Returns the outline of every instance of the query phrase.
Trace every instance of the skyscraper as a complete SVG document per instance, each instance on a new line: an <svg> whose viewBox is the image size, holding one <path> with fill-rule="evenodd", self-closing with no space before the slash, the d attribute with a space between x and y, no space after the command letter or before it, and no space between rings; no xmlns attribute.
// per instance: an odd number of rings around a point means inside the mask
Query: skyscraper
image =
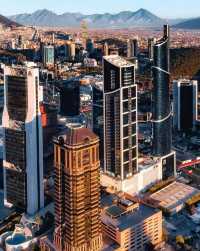
<svg viewBox="0 0 200 251"><path fill-rule="evenodd" d="M154 45L156 41L155 38L149 38L148 41L148 53L149 59L153 60L154 54Z"/></svg>
<svg viewBox="0 0 200 251"><path fill-rule="evenodd" d="M21 209L31 215L37 212L44 204L43 177L43 151L42 128L39 105L43 98L43 91L39 84L39 70L33 64L29 63L26 67L19 66L11 67L6 66L4 70L5 90L5 100L3 116L4 140L4 178L5 200L7 204L12 204L16 207Z"/></svg>
<svg viewBox="0 0 200 251"><path fill-rule="evenodd" d="M190 130L194 129L196 124L197 118L198 89L198 85L197 81L183 80L173 81L173 124L175 129L179 131L185 132L189 132Z"/></svg>
<svg viewBox="0 0 200 251"><path fill-rule="evenodd" d="M104 57L104 108L104 168L105 166L104 172L113 177L122 181L134 175L137 171L137 151L138 153L137 144L137 87L135 83L135 65L116 55Z"/></svg>
<svg viewBox="0 0 200 251"><path fill-rule="evenodd" d="M73 60L71 61L75 60L76 52L76 44L74 42L70 41L70 42L68 41L65 45L65 54L66 60L70 61Z"/></svg>
<svg viewBox="0 0 200 251"><path fill-rule="evenodd" d="M169 85L170 77L169 66L170 68L169 61L169 45L170 41L169 34L169 26L165 24L164 29L164 33L163 38L157 41L154 46L154 57L152 70L153 76L153 151L156 156L161 156L169 154L171 151L171 145L172 139L171 134L172 128L171 111L170 100Z"/></svg>
<svg viewBox="0 0 200 251"><path fill-rule="evenodd" d="M103 46L103 54L104 56L108 56L109 54L109 46L107 42L105 42Z"/></svg>
<svg viewBox="0 0 200 251"><path fill-rule="evenodd" d="M47 45L43 46L43 64L46 66L50 66L54 65L54 61L55 57L54 59L55 55L54 46L50 45Z"/></svg>
<svg viewBox="0 0 200 251"><path fill-rule="evenodd" d="M54 241L56 250L65 251L97 251L101 250L102 242L100 212L100 186L99 179L100 173L99 150L99 138L91 131L78 125L71 125L65 132L56 138L54 142L55 162L55 228Z"/></svg>
<svg viewBox="0 0 200 251"><path fill-rule="evenodd" d="M127 57L129 58L133 57L137 57L138 55L138 40L136 39L128 39L127 44Z"/></svg>
<svg viewBox="0 0 200 251"><path fill-rule="evenodd" d="M86 41L86 50L90 53L92 53L94 49L94 43L92 39L88 38Z"/></svg>
<svg viewBox="0 0 200 251"><path fill-rule="evenodd" d="M71 80L73 81L64 81L60 89L60 114L63 116L78 116L80 113L80 82L76 80L75 81Z"/></svg>
<svg viewBox="0 0 200 251"><path fill-rule="evenodd" d="M94 133L98 135L100 140L100 155L101 167L103 167L103 162L104 148L103 139L104 141L104 137L103 122L104 124L103 115L103 84L102 86L98 85L93 85L93 103L92 101L93 107L93 129Z"/></svg>

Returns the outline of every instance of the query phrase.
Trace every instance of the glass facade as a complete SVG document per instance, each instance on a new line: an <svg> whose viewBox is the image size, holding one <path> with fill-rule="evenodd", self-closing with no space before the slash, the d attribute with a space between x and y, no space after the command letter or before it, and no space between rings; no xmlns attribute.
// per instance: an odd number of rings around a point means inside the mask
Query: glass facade
<svg viewBox="0 0 200 251"><path fill-rule="evenodd" d="M132 176L137 172L137 97L136 99L137 92L135 82L135 66L129 63L125 63L123 59L118 56L114 57L114 61L112 62L113 57L111 55L111 61L109 57L104 59L104 130L104 143L105 153L104 160L105 172L112 176L123 180Z"/></svg>
<svg viewBox="0 0 200 251"><path fill-rule="evenodd" d="M60 114L63 116L78 116L80 113L80 85L79 81L74 81L70 82L64 82L61 88L60 89Z"/></svg>
<svg viewBox="0 0 200 251"><path fill-rule="evenodd" d="M10 128L5 128L5 147L6 151L5 153L6 161L13 167L6 171L6 181L7 197L7 201L10 202L19 208L25 208L27 203L26 184L26 140L25 123L27 112L27 80L25 77L15 76L10 76L6 76L7 88L7 107L9 115L10 121Z"/></svg>
<svg viewBox="0 0 200 251"><path fill-rule="evenodd" d="M171 143L172 139L171 133L172 129L171 110L170 102L169 83L170 79L169 66L169 43L168 30L168 26L166 26L165 29L164 37L154 45L154 64L152 69L153 77L153 151L155 155L159 156L168 155L171 151Z"/></svg>

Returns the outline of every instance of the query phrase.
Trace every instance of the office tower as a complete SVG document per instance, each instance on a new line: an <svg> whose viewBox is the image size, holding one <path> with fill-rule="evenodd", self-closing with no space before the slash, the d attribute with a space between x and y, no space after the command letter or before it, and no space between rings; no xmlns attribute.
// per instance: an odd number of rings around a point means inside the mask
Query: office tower
<svg viewBox="0 0 200 251"><path fill-rule="evenodd" d="M23 48L23 39L22 35L19 35L18 38L17 42L18 48Z"/></svg>
<svg viewBox="0 0 200 251"><path fill-rule="evenodd" d="M65 83L64 81L60 89L60 114L63 116L78 116L80 113L80 85L79 81L66 81Z"/></svg>
<svg viewBox="0 0 200 251"><path fill-rule="evenodd" d="M154 44L156 43L156 39L154 38L149 38L148 41L148 53L149 59L153 60L154 54Z"/></svg>
<svg viewBox="0 0 200 251"><path fill-rule="evenodd" d="M40 102L43 98L43 91L39 84L39 71L33 63L28 63L27 66L19 66L11 67L5 66L4 70L5 90L5 99L3 117L4 143L4 179L5 203L13 205L31 215L35 214L44 204L43 177L43 152L42 127L40 115Z"/></svg>
<svg viewBox="0 0 200 251"><path fill-rule="evenodd" d="M44 151L44 155L48 156L51 155L53 147L52 149L51 145L52 147L52 141L53 137L57 132L57 123L58 107L54 104L50 103L47 103L43 102L45 103L41 103L40 108L41 113L41 117L43 132L43 141Z"/></svg>
<svg viewBox="0 0 200 251"><path fill-rule="evenodd" d="M92 40L93 39L87 39L86 42L86 50L90 53L92 53L94 49L94 44Z"/></svg>
<svg viewBox="0 0 200 251"><path fill-rule="evenodd" d="M0 124L2 124L2 119L4 104L4 71L3 66L4 68L3 64L1 65L0 63Z"/></svg>
<svg viewBox="0 0 200 251"><path fill-rule="evenodd" d="M197 118L197 109L198 97L197 93L198 85L197 81L183 80L173 81L173 124L175 129L179 131L186 132L188 132L195 128L195 126Z"/></svg>
<svg viewBox="0 0 200 251"><path fill-rule="evenodd" d="M54 46L50 45L44 45L43 48L43 62L44 66L53 66L54 64L55 55Z"/></svg>
<svg viewBox="0 0 200 251"><path fill-rule="evenodd" d="M76 47L75 43L70 41L71 42L68 42L65 46L65 52L66 60L73 61L75 59L76 53Z"/></svg>
<svg viewBox="0 0 200 251"><path fill-rule="evenodd" d="M154 57L152 70L153 76L153 136L153 151L156 156L161 156L169 154L171 151L171 144L172 140L171 133L172 129L171 112L170 100L169 85L170 78L169 65L169 44L170 40L169 35L169 26L165 24L164 29L164 34L163 38L157 41L154 46Z"/></svg>
<svg viewBox="0 0 200 251"><path fill-rule="evenodd" d="M128 39L127 44L127 57L129 58L133 57L137 57L138 55L138 40L136 39Z"/></svg>
<svg viewBox="0 0 200 251"><path fill-rule="evenodd" d="M103 67L104 71L104 161L105 173L113 177L122 181L134 175L137 171L137 120L137 87L135 83L135 65L116 55L104 57Z"/></svg>
<svg viewBox="0 0 200 251"><path fill-rule="evenodd" d="M55 33L53 31L52 36L52 44L55 44Z"/></svg>
<svg viewBox="0 0 200 251"><path fill-rule="evenodd" d="M72 125L62 134L54 140L55 148L55 227L54 242L56 250L65 251L97 251L101 250L102 244L100 210L100 186L99 181L100 177L99 160L99 139L93 132L76 124L77 125Z"/></svg>
<svg viewBox="0 0 200 251"><path fill-rule="evenodd" d="M103 52L104 56L108 56L109 54L109 46L107 42L105 42L103 46Z"/></svg>
<svg viewBox="0 0 200 251"><path fill-rule="evenodd" d="M196 128L199 129L200 125L200 99L199 97L198 99L197 102L197 115ZM198 91L197 89L198 94L197 94L200 98L200 83L198 83Z"/></svg>
<svg viewBox="0 0 200 251"><path fill-rule="evenodd" d="M93 129L94 133L98 135L100 140L100 155L101 167L103 167L103 152L104 146L103 142L104 134L103 125L104 121L103 116L103 85L94 85L93 88L93 103L92 101L93 107Z"/></svg>

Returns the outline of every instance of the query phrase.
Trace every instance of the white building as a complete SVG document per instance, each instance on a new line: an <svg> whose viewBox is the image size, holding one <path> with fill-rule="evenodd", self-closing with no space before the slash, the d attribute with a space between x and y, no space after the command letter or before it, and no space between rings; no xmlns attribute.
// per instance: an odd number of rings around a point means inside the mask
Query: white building
<svg viewBox="0 0 200 251"><path fill-rule="evenodd" d="M39 83L39 69L32 63L27 63L27 66L17 66L11 67L5 66L4 72L5 90L4 88L5 97L3 117L4 151L3 149L4 182L5 204L14 206L21 209L30 215L35 214L38 210L44 206L43 172L43 153L42 128L39 103L43 100L43 90Z"/></svg>
<svg viewBox="0 0 200 251"><path fill-rule="evenodd" d="M162 158L146 159L140 163L138 163L138 173L128 179L123 180L117 179L112 179L114 178L103 173L101 175L101 185L115 191L121 191L126 192L132 195L134 195L146 190L150 187L155 183L162 180L163 178L163 173Z"/></svg>

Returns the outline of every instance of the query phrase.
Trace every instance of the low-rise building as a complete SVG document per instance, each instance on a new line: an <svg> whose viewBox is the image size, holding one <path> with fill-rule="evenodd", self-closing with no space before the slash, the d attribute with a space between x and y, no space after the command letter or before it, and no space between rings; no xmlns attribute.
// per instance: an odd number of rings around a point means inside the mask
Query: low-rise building
<svg viewBox="0 0 200 251"><path fill-rule="evenodd" d="M200 191L197 189L182 183L178 182L175 181L167 186L149 196L148 201L154 203L154 204L165 212L167 212L171 214L173 214L177 213L183 209L187 200L200 193Z"/></svg>
<svg viewBox="0 0 200 251"><path fill-rule="evenodd" d="M131 196L124 196L120 197L117 197L110 201L112 203L108 206L108 199L102 200L107 202L103 205L102 214L102 224L103 234L108 237L114 241L119 245L117 250L128 251L143 251L150 244L156 246L162 242L162 213L161 211L145 205L141 204L133 199L131 199Z"/></svg>

